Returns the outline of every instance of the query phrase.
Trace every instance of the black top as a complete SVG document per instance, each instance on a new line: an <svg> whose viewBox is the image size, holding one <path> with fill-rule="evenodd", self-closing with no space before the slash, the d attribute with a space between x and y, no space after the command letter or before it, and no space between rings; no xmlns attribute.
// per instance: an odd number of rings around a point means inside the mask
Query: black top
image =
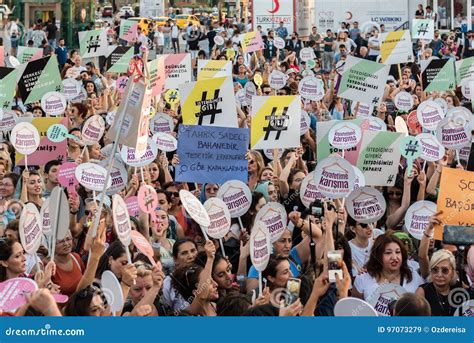
<svg viewBox="0 0 474 343"><path fill-rule="evenodd" d="M425 298L431 306L431 316L453 316L455 312L456 308L452 307L449 303L448 299L448 295L443 295L437 292L432 282L426 283L420 286L424 290L425 294Z"/></svg>

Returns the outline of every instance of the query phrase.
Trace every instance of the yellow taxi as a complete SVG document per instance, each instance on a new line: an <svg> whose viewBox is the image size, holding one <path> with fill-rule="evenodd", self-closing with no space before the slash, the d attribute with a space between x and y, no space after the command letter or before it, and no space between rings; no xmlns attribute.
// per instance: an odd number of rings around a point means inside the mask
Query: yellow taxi
<svg viewBox="0 0 474 343"><path fill-rule="evenodd" d="M169 17L161 16L163 17L154 17L153 19L155 26L162 27L166 25L168 20L169 20Z"/></svg>
<svg viewBox="0 0 474 343"><path fill-rule="evenodd" d="M131 17L126 20L138 21L138 27L141 28L142 32L146 35L150 34L149 33L149 25L150 23L153 24L153 21L149 20L151 19L136 17Z"/></svg>
<svg viewBox="0 0 474 343"><path fill-rule="evenodd" d="M194 25L200 25L200 22L197 16L193 15L181 14L175 16L176 23L180 29L185 29L188 25L190 23Z"/></svg>

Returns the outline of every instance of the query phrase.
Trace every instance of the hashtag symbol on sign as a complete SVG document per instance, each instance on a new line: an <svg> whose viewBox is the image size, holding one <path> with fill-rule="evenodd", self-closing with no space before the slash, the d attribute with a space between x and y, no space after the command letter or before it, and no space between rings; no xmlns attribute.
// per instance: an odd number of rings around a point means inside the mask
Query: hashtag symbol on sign
<svg viewBox="0 0 474 343"><path fill-rule="evenodd" d="M88 51L89 54L93 48L94 49L94 53L97 52L97 48L101 47L100 46L99 42L98 44L99 39L99 35L97 35L95 39L93 38L95 37L91 36L88 42L89 43L87 47Z"/></svg>
<svg viewBox="0 0 474 343"><path fill-rule="evenodd" d="M218 105L217 101L220 93L220 89L216 89L214 92L214 98L207 101L207 91L203 91L200 103L200 112L196 113L196 117L199 117L198 125L202 125L204 117L210 116L210 124L214 124L216 114L221 114L223 109L217 109L217 105Z"/></svg>
<svg viewBox="0 0 474 343"><path fill-rule="evenodd" d="M169 95L169 101L170 103L175 101L177 98L177 92L175 91L171 91Z"/></svg>
<svg viewBox="0 0 474 343"><path fill-rule="evenodd" d="M264 140L268 140L270 132L276 131L276 135L275 140L279 140L281 132L288 130L287 120L290 118L287 114L288 107L283 107L283 113L279 116L276 115L277 107L273 107L271 114L264 117L269 122L268 126L263 128L263 130L265 133Z"/></svg>
<svg viewBox="0 0 474 343"><path fill-rule="evenodd" d="M372 101L372 104L377 104L379 101L379 97L374 97Z"/></svg>
<svg viewBox="0 0 474 343"><path fill-rule="evenodd" d="M407 157L410 152L412 157L414 154L418 151L417 147L418 145L418 141L413 142L413 141L410 140L409 144L407 144L407 146L405 150L405 154Z"/></svg>
<svg viewBox="0 0 474 343"><path fill-rule="evenodd" d="M428 27L428 23L424 24L422 22L418 28L418 35L421 35L423 33L424 36L428 31L427 29Z"/></svg>
<svg viewBox="0 0 474 343"><path fill-rule="evenodd" d="M387 179L387 183L390 184L393 180L394 175L393 177L393 175L389 175L389 177Z"/></svg>

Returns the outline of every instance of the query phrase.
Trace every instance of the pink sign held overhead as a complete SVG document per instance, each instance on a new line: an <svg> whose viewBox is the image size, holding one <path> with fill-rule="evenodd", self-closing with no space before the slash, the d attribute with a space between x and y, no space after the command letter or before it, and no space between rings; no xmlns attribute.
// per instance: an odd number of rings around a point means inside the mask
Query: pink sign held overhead
<svg viewBox="0 0 474 343"><path fill-rule="evenodd" d="M0 284L0 310L5 311L13 311L17 309L23 305L27 303L26 294L32 293L38 289L36 282L30 279L26 278L13 278L1 283Z"/></svg>
<svg viewBox="0 0 474 343"><path fill-rule="evenodd" d="M137 196L133 196L128 198L127 199L125 202L127 206L128 211L131 217L132 216L138 219L140 208L138 202L138 198Z"/></svg>
<svg viewBox="0 0 474 343"><path fill-rule="evenodd" d="M75 175L75 171L77 167L77 164L73 162L67 162L63 164L59 167L58 174L58 180L61 186L66 187L69 191L72 187L73 188L79 184L79 183Z"/></svg>
<svg viewBox="0 0 474 343"><path fill-rule="evenodd" d="M156 266L156 263L154 259L154 254L153 249L149 241L140 233L138 231L132 230L130 234L131 234L131 239L136 248L142 253L148 257L150 261L153 266Z"/></svg>

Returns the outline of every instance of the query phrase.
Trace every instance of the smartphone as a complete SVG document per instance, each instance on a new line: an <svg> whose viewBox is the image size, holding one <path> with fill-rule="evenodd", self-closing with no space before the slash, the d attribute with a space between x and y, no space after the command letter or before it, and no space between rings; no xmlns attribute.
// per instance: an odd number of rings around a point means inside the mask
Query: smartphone
<svg viewBox="0 0 474 343"><path fill-rule="evenodd" d="M328 254L328 270L329 282L333 283L334 282L336 281L336 274L338 274L340 279L344 278L343 277L342 266L342 253L339 251L329 251Z"/></svg>
<svg viewBox="0 0 474 343"><path fill-rule="evenodd" d="M287 296L285 300L285 306L287 306L295 302L299 297L300 290L301 286L301 280L296 278L290 278L287 283Z"/></svg>

